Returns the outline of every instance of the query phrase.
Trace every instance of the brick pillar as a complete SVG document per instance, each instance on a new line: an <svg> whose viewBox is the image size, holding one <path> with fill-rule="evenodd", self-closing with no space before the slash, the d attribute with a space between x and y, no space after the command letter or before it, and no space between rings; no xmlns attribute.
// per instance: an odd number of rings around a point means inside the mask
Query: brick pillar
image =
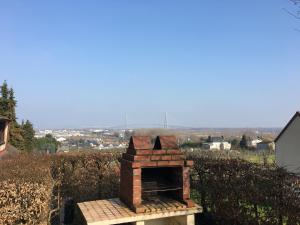
<svg viewBox="0 0 300 225"><path fill-rule="evenodd" d="M132 202L133 192L132 194L133 185L133 181L132 172L130 168L126 165L126 162L122 161L121 162L121 171L120 190L120 199L127 204L131 204Z"/></svg>
<svg viewBox="0 0 300 225"><path fill-rule="evenodd" d="M184 167L183 170L183 199L190 199L190 184L189 169L188 167Z"/></svg>
<svg viewBox="0 0 300 225"><path fill-rule="evenodd" d="M136 168L138 169L133 169L133 200L133 204L134 206L138 206L141 205L142 196L141 195L142 191L141 176L141 168Z"/></svg>

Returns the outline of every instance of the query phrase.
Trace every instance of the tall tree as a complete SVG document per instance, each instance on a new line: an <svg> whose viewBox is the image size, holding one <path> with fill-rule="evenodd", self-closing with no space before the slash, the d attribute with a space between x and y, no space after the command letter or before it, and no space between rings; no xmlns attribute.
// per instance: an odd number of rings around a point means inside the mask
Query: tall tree
<svg viewBox="0 0 300 225"><path fill-rule="evenodd" d="M22 150L31 151L33 148L34 130L32 125L30 121L27 120L26 122L21 124L21 125L17 122L16 111L17 102L14 95L14 91L12 88L8 88L7 82L5 80L2 85L0 87L0 115L8 117L11 121L9 127L9 140L10 144L11 144L20 150Z"/></svg>
<svg viewBox="0 0 300 225"><path fill-rule="evenodd" d="M9 93L8 86L6 81L4 81L2 85L0 91L1 89L0 106L0 115L4 116L8 116L9 109L7 108L9 108L8 104L9 106L9 99L8 101Z"/></svg>
<svg viewBox="0 0 300 225"><path fill-rule="evenodd" d="M9 91L8 102L8 117L10 120L15 122L17 118L16 117L16 110L15 110L17 102L16 102L14 94L14 91L11 87Z"/></svg>
<svg viewBox="0 0 300 225"><path fill-rule="evenodd" d="M207 142L210 142L208 143L212 142L212 137L209 135L207 139Z"/></svg>
<svg viewBox="0 0 300 225"><path fill-rule="evenodd" d="M24 151L29 152L33 150L34 139L35 131L34 131L32 123L28 120L26 120L25 124L23 121L21 127L22 127L23 145L23 150L26 150Z"/></svg>
<svg viewBox="0 0 300 225"><path fill-rule="evenodd" d="M248 142L247 144L248 139L246 135L243 135L241 141L240 142L240 146L242 149L246 149L248 146Z"/></svg>
<svg viewBox="0 0 300 225"><path fill-rule="evenodd" d="M35 138L34 143L34 148L38 151L46 153L55 153L57 151L59 144L59 143L51 134L47 134L45 137L39 138Z"/></svg>

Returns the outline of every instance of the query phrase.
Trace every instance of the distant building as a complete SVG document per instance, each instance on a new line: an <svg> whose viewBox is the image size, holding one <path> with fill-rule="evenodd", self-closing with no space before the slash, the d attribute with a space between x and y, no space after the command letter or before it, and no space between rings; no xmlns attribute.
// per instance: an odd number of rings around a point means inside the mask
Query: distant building
<svg viewBox="0 0 300 225"><path fill-rule="evenodd" d="M67 139L63 137L60 137L55 139L59 142L63 142L67 140Z"/></svg>
<svg viewBox="0 0 300 225"><path fill-rule="evenodd" d="M273 151L275 150L275 143L271 141L261 141L263 142L259 142L256 147L257 150L260 151L268 150Z"/></svg>
<svg viewBox="0 0 300 225"><path fill-rule="evenodd" d="M257 145L262 142L263 142L263 140L259 138L251 140L247 143L248 147L253 148L257 148Z"/></svg>
<svg viewBox="0 0 300 225"><path fill-rule="evenodd" d="M288 171L293 172L300 172L300 112L296 112L294 116L292 118L277 137L275 140L276 146L275 150L276 156L276 162L278 166L285 167Z"/></svg>
<svg viewBox="0 0 300 225"><path fill-rule="evenodd" d="M8 118L1 116L0 117L0 154L6 150L8 145L8 136L9 122L10 120Z"/></svg>
<svg viewBox="0 0 300 225"><path fill-rule="evenodd" d="M223 137L209 137L206 143L203 143L202 147L207 150L230 150L231 148L231 144L228 142L226 140L225 142Z"/></svg>

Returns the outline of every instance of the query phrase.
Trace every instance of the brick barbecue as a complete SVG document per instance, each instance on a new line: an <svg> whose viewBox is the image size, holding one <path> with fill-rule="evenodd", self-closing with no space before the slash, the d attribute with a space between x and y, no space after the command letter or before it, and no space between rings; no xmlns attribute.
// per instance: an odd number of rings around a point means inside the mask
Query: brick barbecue
<svg viewBox="0 0 300 225"><path fill-rule="evenodd" d="M190 198L190 188L189 171L194 162L186 160L185 156L178 147L176 136L158 136L155 141L154 147L149 136L132 136L130 140L127 152L122 155L121 163L120 199L123 202L136 213L143 213L147 211L145 205L163 199L171 199L185 204L187 208L196 206Z"/></svg>

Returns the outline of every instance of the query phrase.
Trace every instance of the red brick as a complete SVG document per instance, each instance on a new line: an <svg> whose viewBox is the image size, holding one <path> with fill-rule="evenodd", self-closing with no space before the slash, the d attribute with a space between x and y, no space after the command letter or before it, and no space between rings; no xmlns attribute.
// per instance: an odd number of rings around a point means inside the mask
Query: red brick
<svg viewBox="0 0 300 225"><path fill-rule="evenodd" d="M162 161L163 160L168 160L166 161L172 160L172 156L170 155L165 155L161 156Z"/></svg>
<svg viewBox="0 0 300 225"><path fill-rule="evenodd" d="M140 162L141 167L156 167L157 166L157 162L150 161L148 162Z"/></svg>
<svg viewBox="0 0 300 225"><path fill-rule="evenodd" d="M172 156L172 160L184 160L185 158L185 156L183 155L172 155L171 158Z"/></svg>
<svg viewBox="0 0 300 225"><path fill-rule="evenodd" d="M133 204L141 204L141 198L133 198Z"/></svg>
<svg viewBox="0 0 300 225"><path fill-rule="evenodd" d="M194 163L192 160L189 160L185 161L185 166L190 167L191 167L195 164Z"/></svg>
<svg viewBox="0 0 300 225"><path fill-rule="evenodd" d="M141 176L141 169L133 169L133 176Z"/></svg>
<svg viewBox="0 0 300 225"><path fill-rule="evenodd" d="M183 199L189 199L190 197L190 195L188 194L183 194Z"/></svg>
<svg viewBox="0 0 300 225"><path fill-rule="evenodd" d="M132 163L131 167L134 168L140 168L141 166L141 162L132 162Z"/></svg>
<svg viewBox="0 0 300 225"><path fill-rule="evenodd" d="M134 161L150 161L150 156L146 156L142 155L143 156L134 156Z"/></svg>
<svg viewBox="0 0 300 225"><path fill-rule="evenodd" d="M170 155L177 154L182 154L180 150L166 150L167 152L167 154L172 154Z"/></svg>
<svg viewBox="0 0 300 225"><path fill-rule="evenodd" d="M136 175L134 176L133 177L133 181L141 180L141 175Z"/></svg>
<svg viewBox="0 0 300 225"><path fill-rule="evenodd" d="M152 160L156 161L161 160L161 156L157 155L153 155L152 157L151 155L151 160Z"/></svg>
<svg viewBox="0 0 300 225"><path fill-rule="evenodd" d="M184 161L169 161L168 165L171 166L183 166L184 165Z"/></svg>
<svg viewBox="0 0 300 225"><path fill-rule="evenodd" d="M186 185L183 189L183 194L190 195L190 191L189 187L186 187Z"/></svg>
<svg viewBox="0 0 300 225"><path fill-rule="evenodd" d="M189 168L188 167L184 167L183 170L183 174L187 174L188 176L189 172Z"/></svg>
<svg viewBox="0 0 300 225"><path fill-rule="evenodd" d="M141 192L141 186L135 186L133 189L133 191L134 197L139 196L139 195Z"/></svg>
<svg viewBox="0 0 300 225"><path fill-rule="evenodd" d="M158 167L169 166L169 161L158 161L157 164Z"/></svg>
<svg viewBox="0 0 300 225"><path fill-rule="evenodd" d="M141 179L134 179L133 182L134 188L142 187L141 186Z"/></svg>
<svg viewBox="0 0 300 225"><path fill-rule="evenodd" d="M188 199L186 200L184 200L184 201L188 208L194 207L195 205L195 204L192 200Z"/></svg>
<svg viewBox="0 0 300 225"><path fill-rule="evenodd" d="M166 150L153 150L153 155L161 155L166 154Z"/></svg>
<svg viewBox="0 0 300 225"><path fill-rule="evenodd" d="M138 155L152 155L153 150L137 150L135 154Z"/></svg>

